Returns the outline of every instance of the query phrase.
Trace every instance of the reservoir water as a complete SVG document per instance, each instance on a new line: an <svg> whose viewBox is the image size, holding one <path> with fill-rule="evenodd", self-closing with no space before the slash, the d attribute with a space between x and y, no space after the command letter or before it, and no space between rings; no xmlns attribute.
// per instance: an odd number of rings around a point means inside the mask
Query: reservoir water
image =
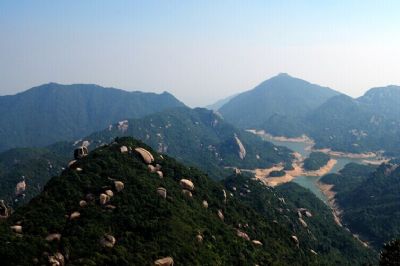
<svg viewBox="0 0 400 266"><path fill-rule="evenodd" d="M284 146L292 150L301 154L303 158L307 158L311 152L309 148L310 148L310 144L302 142L280 141L275 140L267 136L263 136L263 139L271 142L276 145L280 146ZM293 181L306 188L313 192L314 194L324 202L327 203L327 199L317 186L317 181L321 178L314 176L297 176ZM340 171L345 165L352 162L359 163L363 163L361 159L350 158L344 157L335 157L333 158L338 161L329 173L336 173Z"/></svg>

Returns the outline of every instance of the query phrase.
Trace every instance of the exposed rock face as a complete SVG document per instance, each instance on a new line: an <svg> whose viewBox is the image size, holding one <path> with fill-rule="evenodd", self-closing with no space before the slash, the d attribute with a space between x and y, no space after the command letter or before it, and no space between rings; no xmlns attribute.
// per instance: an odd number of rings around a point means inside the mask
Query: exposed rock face
<svg viewBox="0 0 400 266"><path fill-rule="evenodd" d="M54 241L59 241L61 238L61 234L57 233L54 233L49 235L44 239L49 242Z"/></svg>
<svg viewBox="0 0 400 266"><path fill-rule="evenodd" d="M240 140L235 133L234 137L238 146L239 150L239 157L243 160L245 158L246 154L246 150L244 146Z"/></svg>
<svg viewBox="0 0 400 266"><path fill-rule="evenodd" d="M171 257L166 257L164 258L159 259L155 261L154 262L154 266L173 266L174 264L173 258Z"/></svg>
<svg viewBox="0 0 400 266"><path fill-rule="evenodd" d="M167 195L167 190L164 188L160 187L158 188L157 189L157 194L161 197L165 199L166 199Z"/></svg>
<svg viewBox="0 0 400 266"><path fill-rule="evenodd" d="M305 228L309 227L308 226L306 222L301 218L299 218L299 221L301 225Z"/></svg>
<svg viewBox="0 0 400 266"><path fill-rule="evenodd" d="M140 154L143 160L146 164L150 164L154 162L154 158L152 154L148 151L142 148L135 148L135 151Z"/></svg>
<svg viewBox="0 0 400 266"><path fill-rule="evenodd" d="M182 194L190 198L192 198L193 195L192 195L191 191L184 189L182 190Z"/></svg>
<svg viewBox="0 0 400 266"><path fill-rule="evenodd" d="M201 243L203 240L203 236L201 234L198 234L197 236L196 234L196 238L197 242Z"/></svg>
<svg viewBox="0 0 400 266"><path fill-rule="evenodd" d="M114 185L117 192L119 192L123 190L124 188L124 183L120 181L114 181Z"/></svg>
<svg viewBox="0 0 400 266"><path fill-rule="evenodd" d="M100 244L104 247L111 248L113 248L116 242L116 240L114 236L107 234L105 234L103 238L100 240Z"/></svg>
<svg viewBox="0 0 400 266"><path fill-rule="evenodd" d="M109 202L110 198L109 196L103 193L99 195L101 196L100 197L99 200L101 205L103 205Z"/></svg>
<svg viewBox="0 0 400 266"><path fill-rule="evenodd" d="M223 188L222 192L223 190L224 203L226 204L227 197L226 192Z"/></svg>
<svg viewBox="0 0 400 266"><path fill-rule="evenodd" d="M16 233L22 233L22 226L20 225L13 225L15 226L10 226L11 230L15 232Z"/></svg>
<svg viewBox="0 0 400 266"><path fill-rule="evenodd" d="M250 241L250 237L247 235L248 234L237 229L236 232L237 236L242 238L248 241Z"/></svg>
<svg viewBox="0 0 400 266"><path fill-rule="evenodd" d="M148 166L148 170L150 173L154 173L158 170L155 169L157 168L152 165L150 163Z"/></svg>
<svg viewBox="0 0 400 266"><path fill-rule="evenodd" d="M181 187L184 189L186 189L192 191L194 190L194 186L193 182L187 179L181 179L180 182Z"/></svg>
<svg viewBox="0 0 400 266"><path fill-rule="evenodd" d="M80 213L76 211L74 212L70 215L70 220L76 219L80 217Z"/></svg>
<svg viewBox="0 0 400 266"><path fill-rule="evenodd" d="M7 218L9 215L9 211L4 201L5 200L0 200L0 219L3 218Z"/></svg>
<svg viewBox="0 0 400 266"><path fill-rule="evenodd" d="M262 242L261 242L258 240L252 240L252 243L258 246L262 246L263 245Z"/></svg>
<svg viewBox="0 0 400 266"><path fill-rule="evenodd" d="M82 207L82 208L87 206L87 202L85 200L81 200L79 203L79 206Z"/></svg>
<svg viewBox="0 0 400 266"><path fill-rule="evenodd" d="M106 189L105 194L109 196L110 198L114 196L114 194L112 190L107 190Z"/></svg>
<svg viewBox="0 0 400 266"><path fill-rule="evenodd" d="M129 127L129 124L128 120L122 120L124 121L119 121L117 127L119 131L123 133L127 131Z"/></svg>
<svg viewBox="0 0 400 266"><path fill-rule="evenodd" d="M77 161L78 160L73 160L68 163L68 168L71 168L73 164L74 165Z"/></svg>
<svg viewBox="0 0 400 266"><path fill-rule="evenodd" d="M53 255L54 256L49 256L48 261L51 266L64 266L65 264L65 260L63 255L59 252L58 252Z"/></svg>
<svg viewBox="0 0 400 266"><path fill-rule="evenodd" d="M161 171L156 171L157 175L161 178L163 178L163 172Z"/></svg>
<svg viewBox="0 0 400 266"><path fill-rule="evenodd" d="M224 216L222 210L218 210L217 214L219 218L223 221L224 220Z"/></svg>
<svg viewBox="0 0 400 266"><path fill-rule="evenodd" d="M128 148L125 146L121 146L120 148L120 152L123 153L127 153L128 152Z"/></svg>
<svg viewBox="0 0 400 266"><path fill-rule="evenodd" d="M297 237L298 236L292 235L291 238L292 242L297 246L299 246L299 241Z"/></svg>
<svg viewBox="0 0 400 266"><path fill-rule="evenodd" d="M18 183L17 183L15 191L15 195L18 196L22 194L26 189L26 183L24 179L23 181L22 181Z"/></svg>
<svg viewBox="0 0 400 266"><path fill-rule="evenodd" d="M74 156L75 160L78 160L83 158L88 155L88 150L86 146L82 146L77 148L74 150Z"/></svg>
<svg viewBox="0 0 400 266"><path fill-rule="evenodd" d="M205 199L202 203L202 205L204 208L208 208L208 203Z"/></svg>
<svg viewBox="0 0 400 266"><path fill-rule="evenodd" d="M311 248L310 252L315 255L318 255L318 253L312 249Z"/></svg>

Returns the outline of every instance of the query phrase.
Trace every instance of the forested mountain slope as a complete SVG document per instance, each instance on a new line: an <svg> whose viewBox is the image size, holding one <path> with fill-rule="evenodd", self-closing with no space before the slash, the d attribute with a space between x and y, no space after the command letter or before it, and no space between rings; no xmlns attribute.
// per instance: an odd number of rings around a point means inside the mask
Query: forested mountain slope
<svg viewBox="0 0 400 266"><path fill-rule="evenodd" d="M384 243L400 236L400 168L398 163L387 163L380 166L376 169L370 166L356 165L348 165L338 174L332 174L324 177L320 180L325 183L334 185L332 189L336 192L335 200L339 207L343 211L342 215L343 221L351 230L370 242L375 247L380 249Z"/></svg>
<svg viewBox="0 0 400 266"><path fill-rule="evenodd" d="M71 140L85 136L95 131L103 129L108 125L117 121L128 118L136 118L172 107L185 106L168 92L160 94L137 92L129 92L117 89L103 87L95 85L83 84L63 85L55 83L48 83L14 95L0 97L0 143L0 151L15 147L28 147L49 145L57 141Z"/></svg>
<svg viewBox="0 0 400 266"><path fill-rule="evenodd" d="M311 243L318 245L318 235L314 236L292 219L293 215L276 215L276 223L242 202L238 195L226 193L225 188L194 168L185 167L169 157L159 155L144 144L129 138L122 138L109 145L96 149L49 182L42 193L27 205L18 209L12 216L0 223L0 255L3 265L27 265L57 263L68 265L150 265L162 258L174 261L175 265L269 265L332 265L339 261L343 264L360 264L371 259L367 249L361 247L355 242L346 242L349 248L358 254L330 253L330 244L319 255L310 251ZM292 212L292 205L286 205L270 192L272 204L276 203ZM163 174L152 173L153 166ZM138 147L146 149L136 151Z"/></svg>

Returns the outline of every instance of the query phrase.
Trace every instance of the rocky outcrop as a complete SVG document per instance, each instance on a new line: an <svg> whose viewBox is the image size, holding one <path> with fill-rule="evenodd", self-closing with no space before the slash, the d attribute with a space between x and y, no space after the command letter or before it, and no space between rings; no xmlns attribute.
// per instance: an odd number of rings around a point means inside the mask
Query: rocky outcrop
<svg viewBox="0 0 400 266"><path fill-rule="evenodd" d="M306 222L301 218L299 218L299 221L301 225L305 228L309 227L308 226Z"/></svg>
<svg viewBox="0 0 400 266"><path fill-rule="evenodd" d="M121 192L124 188L124 183L120 181L114 181L114 186L117 192Z"/></svg>
<svg viewBox="0 0 400 266"><path fill-rule="evenodd" d="M20 233L18 234L22 233L22 226L20 225L13 225L15 226L10 226L11 230L16 233Z"/></svg>
<svg viewBox="0 0 400 266"><path fill-rule="evenodd" d="M164 258L159 259L155 261L154 262L154 266L172 266L174 265L174 261L172 257L166 257Z"/></svg>
<svg viewBox="0 0 400 266"><path fill-rule="evenodd" d="M208 208L208 202L205 200L203 200L202 205L204 208Z"/></svg>
<svg viewBox="0 0 400 266"><path fill-rule="evenodd" d="M161 197L165 199L166 199L167 195L167 190L165 188L161 187L157 188L157 194Z"/></svg>
<svg viewBox="0 0 400 266"><path fill-rule="evenodd" d="M106 190L105 193L106 195L110 197L110 198L114 196L114 194L112 190Z"/></svg>
<svg viewBox="0 0 400 266"><path fill-rule="evenodd" d="M87 202L85 200L81 200L79 203L79 206L83 208L87 206Z"/></svg>
<svg viewBox="0 0 400 266"><path fill-rule="evenodd" d="M107 234L106 233L100 241L100 244L104 247L109 248L113 248L116 242L116 240L114 236Z"/></svg>
<svg viewBox="0 0 400 266"><path fill-rule="evenodd" d="M63 266L65 265L65 261L64 257L60 252L56 252L56 253L48 258L49 265L54 266Z"/></svg>
<svg viewBox="0 0 400 266"><path fill-rule="evenodd" d="M128 148L125 146L121 146L120 148L120 152L123 153L127 153L128 152Z"/></svg>
<svg viewBox="0 0 400 266"><path fill-rule="evenodd" d="M291 238L292 242L297 246L299 246L299 241L297 237L298 236L292 235Z"/></svg>
<svg viewBox="0 0 400 266"><path fill-rule="evenodd" d="M99 199L100 204L103 205L104 205L110 201L110 197L107 195L103 193L101 193Z"/></svg>
<svg viewBox="0 0 400 266"><path fill-rule="evenodd" d="M239 151L239 155L240 159L244 159L246 155L246 150L240 139L238 138L236 134L234 134L234 137L236 142L238 146Z"/></svg>
<svg viewBox="0 0 400 266"><path fill-rule="evenodd" d="M183 195L187 197L192 198L193 195L192 195L191 191L184 189L183 188L182 193Z"/></svg>
<svg viewBox="0 0 400 266"><path fill-rule="evenodd" d="M26 183L24 179L23 181L22 181L18 183L17 184L15 190L15 195L18 196L22 194L23 194L26 189Z"/></svg>
<svg viewBox="0 0 400 266"><path fill-rule="evenodd" d="M8 218L9 214L10 214L9 211L9 210L6 205L4 201L5 200L0 200L0 219L3 218Z"/></svg>
<svg viewBox="0 0 400 266"><path fill-rule="evenodd" d="M72 213L69 218L70 218L70 220L76 219L80 217L80 213L76 211Z"/></svg>
<svg viewBox="0 0 400 266"><path fill-rule="evenodd" d="M257 240L252 240L252 243L257 246L262 246L263 245L261 241Z"/></svg>
<svg viewBox="0 0 400 266"><path fill-rule="evenodd" d="M236 232L237 236L242 238L248 241L250 241L250 238L247 233L244 232L237 229Z"/></svg>
<svg viewBox="0 0 400 266"><path fill-rule="evenodd" d="M217 213L217 214L221 221L222 220L223 221L224 220L224 216L222 210L218 210Z"/></svg>
<svg viewBox="0 0 400 266"><path fill-rule="evenodd" d="M59 241L61 238L61 234L57 233L52 233L54 234L50 234L44 239L49 242L55 241Z"/></svg>
<svg viewBox="0 0 400 266"><path fill-rule="evenodd" d="M181 179L180 182L181 187L184 189L186 189L192 191L194 190L194 186L193 182L187 179Z"/></svg>
<svg viewBox="0 0 400 266"><path fill-rule="evenodd" d="M140 154L143 160L146 164L150 164L154 162L154 158L152 154L148 151L142 148L135 148L135 151Z"/></svg>

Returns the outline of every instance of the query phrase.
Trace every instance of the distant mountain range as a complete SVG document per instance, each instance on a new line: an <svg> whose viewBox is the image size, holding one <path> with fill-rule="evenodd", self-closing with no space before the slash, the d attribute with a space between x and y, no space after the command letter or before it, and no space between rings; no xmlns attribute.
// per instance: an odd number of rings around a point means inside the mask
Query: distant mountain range
<svg viewBox="0 0 400 266"><path fill-rule="evenodd" d="M233 98L237 96L237 94L233 94L235 95L232 95L226 98L219 100L214 103L210 105L205 106L206 109L207 107L207 109L216 111L220 109L221 107L227 103Z"/></svg>
<svg viewBox="0 0 400 266"><path fill-rule="evenodd" d="M79 160L59 176L52 178L41 194L0 223L0 254L2 265L170 265L222 265L359 265L376 262L376 254L356 241L350 233L335 225L331 213L322 203L313 203L317 199L296 185L289 188L291 196L285 199L281 191L268 188L255 181L239 176L230 180L225 186L210 179L199 170L184 166L168 156L159 154L144 144L131 138L119 138L115 142L92 151L87 157ZM161 171L163 178L149 170L149 163ZM144 149L142 153L136 152L138 148ZM156 264L162 261L170 264Z"/></svg>
<svg viewBox="0 0 400 266"><path fill-rule="evenodd" d="M304 134L308 135L316 141L316 147L356 153L360 152L385 150L389 156L400 154L400 99L400 86L391 86L371 89L363 96L355 99L327 88L312 84L285 74L281 74L262 83L258 86L233 98L218 110L226 120L241 128L249 128L262 129L274 135L280 136L295 137Z"/></svg>
<svg viewBox="0 0 400 266"><path fill-rule="evenodd" d="M15 95L0 97L0 140L0 151L16 147L44 146L59 141L76 139L87 135L95 131L100 130L117 121L129 118L136 118L165 109L185 105L167 92L160 94L137 92L129 92L117 89L85 84L63 85L54 83L50 83L36 87Z"/></svg>

